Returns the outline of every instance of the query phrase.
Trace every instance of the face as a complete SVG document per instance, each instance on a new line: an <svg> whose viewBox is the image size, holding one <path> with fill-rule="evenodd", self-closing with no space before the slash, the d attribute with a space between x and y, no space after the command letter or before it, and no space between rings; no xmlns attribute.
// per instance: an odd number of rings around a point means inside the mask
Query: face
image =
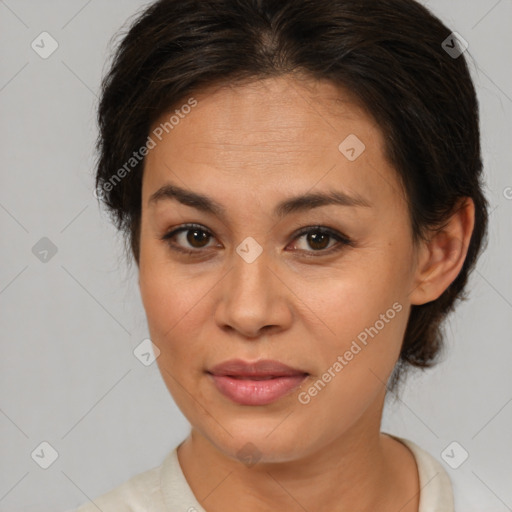
<svg viewBox="0 0 512 512"><path fill-rule="evenodd" d="M379 425L386 382L398 358L410 307L416 258L406 203L396 173L384 156L383 133L348 93L328 83L284 77L195 94L196 106L181 110L180 121L159 135L146 159L143 178L139 281L152 341L161 350L157 361L169 391L197 433L231 458L248 443L257 448L263 461L290 461L321 450L354 429ZM239 376L233 368L215 373L214 366L234 358L250 363L271 359L294 369L289 373L276 369ZM152 129L169 119L171 114L164 115Z"/></svg>

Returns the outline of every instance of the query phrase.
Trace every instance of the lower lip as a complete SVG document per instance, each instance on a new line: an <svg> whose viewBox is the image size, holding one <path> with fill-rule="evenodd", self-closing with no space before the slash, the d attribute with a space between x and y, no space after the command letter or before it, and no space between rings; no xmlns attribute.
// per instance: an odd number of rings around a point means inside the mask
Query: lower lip
<svg viewBox="0 0 512 512"><path fill-rule="evenodd" d="M299 375L278 377L265 380L261 380L239 379L222 375L214 375L210 374L218 390L224 395L236 403L243 405L267 405L285 396L299 386L305 379L308 375Z"/></svg>

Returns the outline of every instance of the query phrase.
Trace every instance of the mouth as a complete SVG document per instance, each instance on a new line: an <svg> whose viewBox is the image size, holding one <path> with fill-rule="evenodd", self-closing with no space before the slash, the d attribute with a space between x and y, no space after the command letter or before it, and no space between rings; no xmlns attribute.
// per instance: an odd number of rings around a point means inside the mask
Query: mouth
<svg viewBox="0 0 512 512"><path fill-rule="evenodd" d="M230 360L215 366L210 370L206 372L219 392L232 401L241 405L266 405L274 402L289 394L301 384L310 375L306 371L288 366L277 361L269 360L263 360L251 363L241 360Z"/></svg>

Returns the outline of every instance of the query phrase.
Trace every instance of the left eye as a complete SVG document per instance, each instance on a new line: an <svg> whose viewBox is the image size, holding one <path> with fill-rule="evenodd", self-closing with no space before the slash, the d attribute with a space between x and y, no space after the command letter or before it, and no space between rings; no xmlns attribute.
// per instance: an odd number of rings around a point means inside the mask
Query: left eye
<svg viewBox="0 0 512 512"><path fill-rule="evenodd" d="M172 250L189 254L196 254L201 252L201 249L208 248L208 242L213 238L213 234L201 225L184 225L164 235L161 239L167 243ZM318 226L304 228L299 232L295 234L293 240L297 240L304 239L305 243L313 250L298 248L300 252L307 252L311 253L316 252L331 253L331 249L338 250L347 245L352 245L352 242L345 236L329 228ZM338 242L338 248L335 243L330 245L333 241ZM186 242L188 247L182 246ZM182 240L180 244L180 236Z"/></svg>
<svg viewBox="0 0 512 512"><path fill-rule="evenodd" d="M307 252L332 252L329 250L336 246L336 251L345 245L351 245L351 241L345 236L331 229L320 226L305 228L295 235L294 240L304 239L306 243L314 251L310 251L307 249L298 249ZM329 246L329 242L333 240L339 244L337 248L335 243Z"/></svg>

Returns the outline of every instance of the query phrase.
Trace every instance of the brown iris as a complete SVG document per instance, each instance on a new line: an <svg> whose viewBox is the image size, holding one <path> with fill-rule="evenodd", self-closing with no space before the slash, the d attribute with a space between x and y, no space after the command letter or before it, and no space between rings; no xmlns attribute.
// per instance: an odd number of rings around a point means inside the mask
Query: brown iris
<svg viewBox="0 0 512 512"><path fill-rule="evenodd" d="M205 246L209 240L210 235L203 230L199 229L190 229L187 233L187 240L192 247L201 248ZM194 245L197 241L200 245ZM202 245L201 242L207 242Z"/></svg>
<svg viewBox="0 0 512 512"><path fill-rule="evenodd" d="M323 249L327 246L329 241L330 235L324 233L316 232L310 232L307 236L307 241L310 246L314 249Z"/></svg>

